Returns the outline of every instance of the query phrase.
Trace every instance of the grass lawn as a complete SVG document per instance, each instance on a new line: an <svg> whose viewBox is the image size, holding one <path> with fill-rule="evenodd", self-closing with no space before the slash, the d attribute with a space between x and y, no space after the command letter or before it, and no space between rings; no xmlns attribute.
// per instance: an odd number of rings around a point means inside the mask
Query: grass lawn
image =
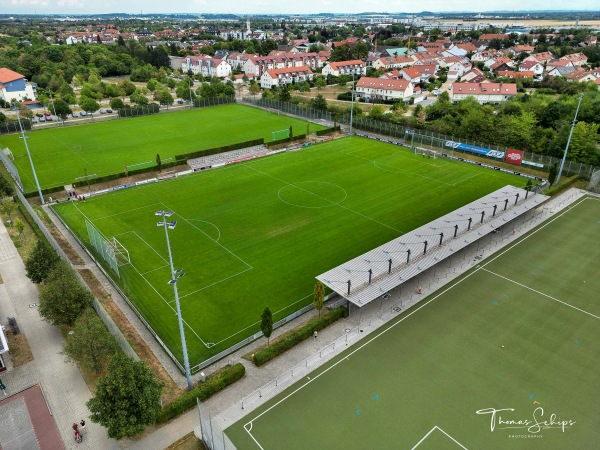
<svg viewBox="0 0 600 450"><path fill-rule="evenodd" d="M28 144L42 189L69 184L86 174L100 176L123 172L126 166L148 162L155 163L157 153L165 160L179 154L262 138L267 142L272 140L272 132L293 127L294 135L306 134L308 122L293 118L270 113L260 109L234 104L132 118L122 119L76 126L60 127L29 131ZM18 135L0 135L0 148L9 148L14 156L14 162L19 172L26 191L36 190L30 164L26 154L24 144ZM310 128L311 133L326 127L311 123Z"/></svg>
<svg viewBox="0 0 600 450"><path fill-rule="evenodd" d="M183 315L187 326L188 348L192 366L259 331L261 312L268 304L276 322L311 302L316 275L497 189L508 184L523 186L526 179L454 161L425 159L397 146L357 137L332 141L302 150L250 161L155 184L149 184L96 197L83 202L59 204L54 208L83 240L87 242L86 217L108 238L115 236L129 251L132 263L121 267L119 281L138 309L176 356L181 354L173 300L164 230L157 227L154 212L159 209L174 210L177 228L169 232L175 266L183 268L186 274L178 284Z"/></svg>
<svg viewBox="0 0 600 450"><path fill-rule="evenodd" d="M600 279L598 275L600 219L600 199L586 198L565 212L559 213L507 249L497 253L461 278L403 314L367 340L356 344L329 363L244 418L226 431L239 449L325 449L329 448L460 449L596 449L600 440L597 375L600 370ZM491 409L502 410L492 417Z"/></svg>

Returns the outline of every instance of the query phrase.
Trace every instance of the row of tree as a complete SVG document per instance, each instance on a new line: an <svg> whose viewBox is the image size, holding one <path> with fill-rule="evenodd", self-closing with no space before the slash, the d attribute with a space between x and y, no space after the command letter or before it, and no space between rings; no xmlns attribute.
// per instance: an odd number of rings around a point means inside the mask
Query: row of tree
<svg viewBox="0 0 600 450"><path fill-rule="evenodd" d="M91 420L105 426L110 437L118 439L138 434L149 424L155 423L160 406L162 385L145 363L131 359L123 354L114 338L109 332L92 307L93 295L79 283L72 269L43 241L39 239L25 263L26 272L31 281L40 285L39 296L39 312L43 319L56 326L68 326L71 330L67 336L63 352L70 360L77 363L80 367L97 375L105 374L98 380L94 397L86 404L91 412Z"/></svg>

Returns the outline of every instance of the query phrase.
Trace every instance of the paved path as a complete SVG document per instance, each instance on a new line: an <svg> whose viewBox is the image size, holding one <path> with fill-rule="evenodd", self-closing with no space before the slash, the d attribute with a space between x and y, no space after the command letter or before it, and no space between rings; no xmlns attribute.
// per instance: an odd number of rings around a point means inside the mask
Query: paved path
<svg viewBox="0 0 600 450"><path fill-rule="evenodd" d="M39 382L45 394L48 404L66 448L89 449L110 449L117 448L116 442L109 439L104 428L88 420L89 412L84 403L92 396L77 367L65 361L65 357L61 353L64 341L58 329L42 320L36 307L28 306L38 302L38 288L26 278L24 265L4 225L0 221L0 270L4 283L0 287L0 322L7 324L6 316L15 316L21 331L26 335L35 360L1 374L9 395ZM78 421L85 417L87 423L82 444L75 444L71 427L74 421Z"/></svg>
<svg viewBox="0 0 600 450"><path fill-rule="evenodd" d="M260 340L240 350L204 372L209 373L229 362L241 362L247 369L246 376L232 386L208 400L204 405L221 427L225 428L233 423L298 379L298 375L305 374L300 369L296 376L290 377L290 367L301 368L310 371L323 364L345 348L344 341L348 335L349 344L365 338L384 324L394 319L400 311L426 299L428 295L468 270L490 254L507 245L530 229L587 193L576 189L571 189L547 203L516 224L516 234L508 232L493 235L479 246L474 244L446 264L421 276L422 295L416 294L416 280L394 291L389 299L373 302L361 311L354 311L350 318L341 320L319 333L318 338L306 340L274 361L258 368L241 357L263 343ZM62 346L62 339L55 329L41 322L40 328L46 329L48 336L32 342L37 332L29 339L37 359L35 364L41 364L37 352L42 352L40 359L46 358L52 373L44 378L44 386L53 383L57 385L49 396L62 433L73 420L73 415L85 415L84 400L90 395L75 367L64 363L62 356L55 356ZM168 424L154 430L150 430L141 439L116 442L106 439L106 434L100 426L91 424L89 433L94 435L85 444L97 446L91 448L129 448L143 450L161 450L193 430L198 424L198 415L195 408ZM26 300L17 310L18 315L23 317L22 323L27 327L37 328L40 320L36 312L26 306L31 300ZM4 272L6 264L2 264L2 258L12 259L3 254L2 242L7 235L0 234L0 271L5 278L13 275ZM69 390L78 394L63 397L60 386L71 386L73 382L73 389ZM275 337L293 326L289 324L273 332ZM37 294L32 285L28 284L29 290L28 299L34 298ZM179 374L173 373L178 383L185 383L185 378ZM106 287L110 287L101 274L97 273L99 279ZM149 342L155 352L160 352L151 338ZM91 269L93 265L86 255L82 255ZM275 389L273 382L276 378L281 381ZM70 235L63 229L63 234L72 242ZM316 311L303 316L307 319ZM332 348L333 341L337 342L336 348ZM242 398L246 408L241 408ZM35 327L28 320L35 320ZM0 285L0 301L2 298L2 290ZM112 292L116 301L119 296ZM22 268L20 261L16 265ZM34 318L27 318L27 313Z"/></svg>

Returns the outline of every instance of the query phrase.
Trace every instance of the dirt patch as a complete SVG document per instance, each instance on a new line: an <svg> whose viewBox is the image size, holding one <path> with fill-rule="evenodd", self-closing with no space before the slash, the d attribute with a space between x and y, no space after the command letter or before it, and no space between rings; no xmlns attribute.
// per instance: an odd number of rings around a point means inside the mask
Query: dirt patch
<svg viewBox="0 0 600 450"><path fill-rule="evenodd" d="M165 449L168 450L205 450L205 446L203 445L201 440L196 437L193 432L186 435L172 444Z"/></svg>
<svg viewBox="0 0 600 450"><path fill-rule="evenodd" d="M20 366L34 360L34 358L27 340L25 334L21 333L15 335L8 328L5 332L9 349L9 353L11 361L14 367Z"/></svg>
<svg viewBox="0 0 600 450"><path fill-rule="evenodd" d="M143 339L138 333L109 294L89 269L79 269L77 270L112 319L116 324L139 357L147 363L158 379L164 383L162 398L164 404L168 404L183 393L185 391L180 389L167 372Z"/></svg>

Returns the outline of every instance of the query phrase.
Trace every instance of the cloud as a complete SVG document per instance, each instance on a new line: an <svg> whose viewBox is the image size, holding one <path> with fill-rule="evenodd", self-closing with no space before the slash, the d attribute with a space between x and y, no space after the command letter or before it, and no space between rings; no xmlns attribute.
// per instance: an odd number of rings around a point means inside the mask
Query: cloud
<svg viewBox="0 0 600 450"><path fill-rule="evenodd" d="M85 6L85 0L57 0L57 6L72 7L81 8Z"/></svg>
<svg viewBox="0 0 600 450"><path fill-rule="evenodd" d="M11 5L26 6L48 6L49 1L47 0L11 0Z"/></svg>

